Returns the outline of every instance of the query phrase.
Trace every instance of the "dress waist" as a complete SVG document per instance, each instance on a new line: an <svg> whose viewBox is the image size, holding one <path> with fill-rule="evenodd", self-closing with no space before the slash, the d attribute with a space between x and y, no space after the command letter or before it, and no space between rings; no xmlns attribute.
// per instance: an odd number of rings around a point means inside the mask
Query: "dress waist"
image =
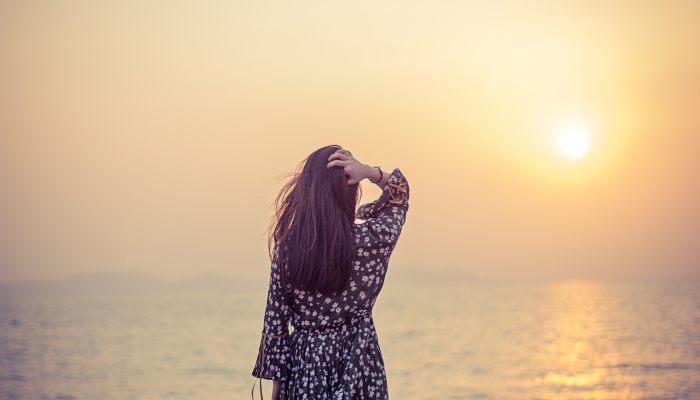
<svg viewBox="0 0 700 400"><path fill-rule="evenodd" d="M356 314L353 315L343 322L329 325L311 326L293 326L293 333L299 332L300 333L356 333L358 329L364 326L374 327L371 312L366 312L368 313Z"/></svg>

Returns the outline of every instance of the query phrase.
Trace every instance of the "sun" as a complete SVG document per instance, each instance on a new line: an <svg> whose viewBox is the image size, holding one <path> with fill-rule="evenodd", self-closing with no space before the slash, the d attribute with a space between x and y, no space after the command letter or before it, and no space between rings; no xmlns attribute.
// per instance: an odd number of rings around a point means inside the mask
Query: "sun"
<svg viewBox="0 0 700 400"><path fill-rule="evenodd" d="M589 135L584 129L578 128L572 128L567 130L566 130L559 135L559 146L564 156L571 158L579 158L583 156L588 152L590 144Z"/></svg>

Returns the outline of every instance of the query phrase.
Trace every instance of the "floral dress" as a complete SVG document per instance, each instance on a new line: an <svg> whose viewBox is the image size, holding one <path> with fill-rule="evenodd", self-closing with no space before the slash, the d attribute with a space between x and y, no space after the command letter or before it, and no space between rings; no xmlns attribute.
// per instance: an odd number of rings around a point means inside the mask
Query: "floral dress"
<svg viewBox="0 0 700 400"><path fill-rule="evenodd" d="M281 381L280 398L286 400L311 399L315 400L388 399L388 393L384 364L372 316L372 309L383 285L389 260L401 232L408 209L409 185L399 169L394 169L390 175L381 195L376 201L361 205L355 215L364 222L355 224L355 246L354 269L347 289L337 294L329 295L297 289L288 284L282 288L279 264L280 260L273 253L269 290L259 351L252 374L257 378ZM290 323L294 331L289 333Z"/></svg>

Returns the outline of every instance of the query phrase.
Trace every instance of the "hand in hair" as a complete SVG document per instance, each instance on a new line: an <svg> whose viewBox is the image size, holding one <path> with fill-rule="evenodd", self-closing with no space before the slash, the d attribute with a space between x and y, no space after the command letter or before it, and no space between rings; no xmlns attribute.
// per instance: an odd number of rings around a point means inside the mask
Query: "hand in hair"
<svg viewBox="0 0 700 400"><path fill-rule="evenodd" d="M331 155L328 160L327 168L338 167L342 167L348 179L348 184L352 185L360 183L363 179L367 178L377 183L381 188L385 182L376 182L382 175L379 170L368 165L362 163L353 157L351 152L342 148ZM380 180L385 181L385 179Z"/></svg>

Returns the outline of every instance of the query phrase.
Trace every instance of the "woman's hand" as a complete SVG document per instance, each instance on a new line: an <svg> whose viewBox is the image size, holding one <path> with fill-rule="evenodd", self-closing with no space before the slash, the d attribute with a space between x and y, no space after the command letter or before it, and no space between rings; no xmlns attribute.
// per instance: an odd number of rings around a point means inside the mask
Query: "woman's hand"
<svg viewBox="0 0 700 400"><path fill-rule="evenodd" d="M279 381L273 380L272 399L273 400L279 400L280 398L281 382Z"/></svg>
<svg viewBox="0 0 700 400"><path fill-rule="evenodd" d="M348 184L352 185L360 183L364 178L372 178L373 182L379 180L380 174L378 170L368 165L362 163L353 157L350 151L343 149L339 149L329 157L328 168L337 167L342 167L348 179Z"/></svg>

